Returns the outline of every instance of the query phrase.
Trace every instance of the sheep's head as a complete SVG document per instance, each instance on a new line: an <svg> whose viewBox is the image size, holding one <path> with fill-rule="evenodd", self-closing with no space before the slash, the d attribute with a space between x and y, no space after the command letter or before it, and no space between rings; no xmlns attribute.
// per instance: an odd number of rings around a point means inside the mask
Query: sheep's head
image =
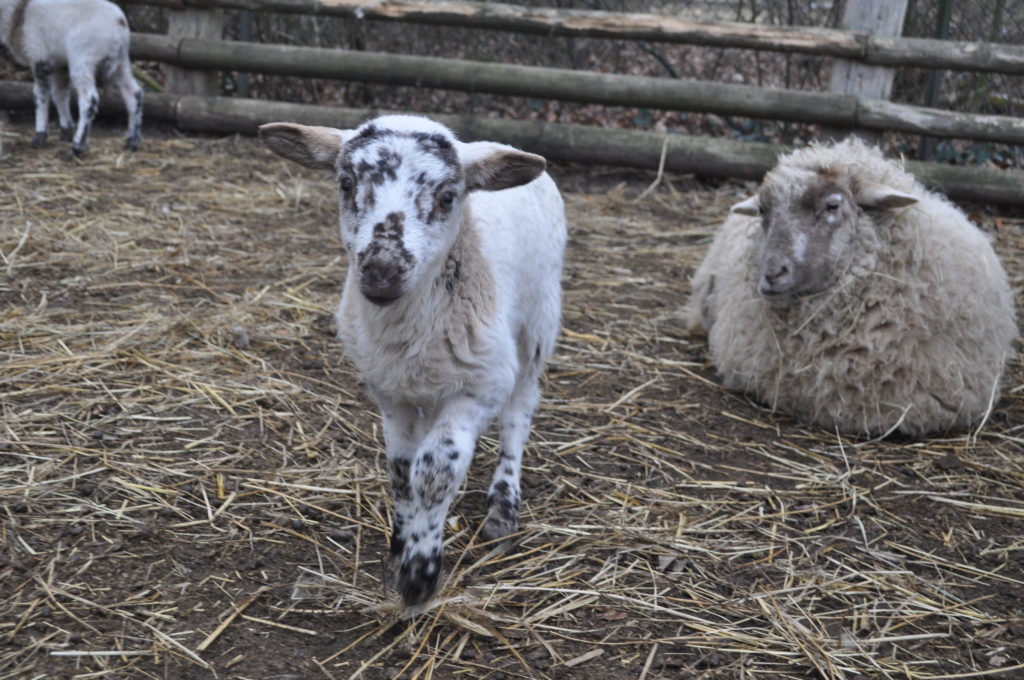
<svg viewBox="0 0 1024 680"><path fill-rule="evenodd" d="M918 201L913 195L831 169L818 171L780 166L768 174L757 194L733 206L732 212L759 217L763 230L756 262L759 269L757 291L769 304L784 305L794 299L816 294L832 286L853 254L857 225L865 210L887 210L909 205Z"/></svg>
<svg viewBox="0 0 1024 680"><path fill-rule="evenodd" d="M350 256L350 266L357 268L360 291L370 302L387 306L415 288L423 278L438 274L460 229L465 197L474 190L494 191L523 185L537 178L545 168L544 158L492 142L462 143L447 128L427 118L395 115L374 119L351 131L284 123L267 124L260 128L260 136L272 151L308 167L326 169L335 173L340 192L340 232Z"/></svg>

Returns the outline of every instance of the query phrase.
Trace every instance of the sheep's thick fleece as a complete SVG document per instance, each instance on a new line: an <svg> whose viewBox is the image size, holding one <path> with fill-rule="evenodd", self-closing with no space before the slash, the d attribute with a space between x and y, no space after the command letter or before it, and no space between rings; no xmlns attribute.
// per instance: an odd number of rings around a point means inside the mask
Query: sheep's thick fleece
<svg viewBox="0 0 1024 680"><path fill-rule="evenodd" d="M545 361L553 351L560 325L562 259L567 236L563 202L540 157L491 142L463 143L439 123L415 116L386 116L345 131L278 123L261 127L261 138L277 153L308 166L332 170L341 188L340 229L350 260L337 318L339 338L381 410L394 509L388 572L407 605L421 604L435 593L441 575L443 536L448 510L464 480L479 436L496 417L500 425L498 463L488 493L488 514L481 532L486 539L504 539L518 529L521 459L539 397L539 380Z"/></svg>
<svg viewBox="0 0 1024 680"><path fill-rule="evenodd" d="M855 139L835 145L814 145L782 157L758 190L761 199L807 201L808 177L827 175L839 186L855 190L859 183L873 182L910 195L918 201L906 207L856 211L837 270L830 286L817 293L774 305L759 293L759 259L767 240L760 218L731 213L719 229L706 257L694 275L688 311L692 331L707 330L710 355L724 384L805 421L855 435L878 435L893 432L914 436L960 430L981 421L999 395L1000 380L1017 334L1014 305L1007 277L987 237L944 197L929 191L894 162L885 160L879 151Z"/></svg>

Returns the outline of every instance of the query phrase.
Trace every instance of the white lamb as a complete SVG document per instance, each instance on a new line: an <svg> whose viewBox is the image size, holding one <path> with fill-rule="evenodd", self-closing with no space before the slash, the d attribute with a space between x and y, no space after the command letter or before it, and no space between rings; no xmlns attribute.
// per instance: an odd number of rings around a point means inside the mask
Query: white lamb
<svg viewBox="0 0 1024 680"><path fill-rule="evenodd" d="M988 240L950 201L926 189L894 162L885 160L879 150L854 139L833 146L815 145L782 157L754 196L734 206L693 278L688 311L692 331L707 330L711 357L724 384L809 422L855 435L880 435L895 432L916 436L960 429L982 420L998 394L1002 373L1017 334L1014 306L1006 275Z"/></svg>
<svg viewBox="0 0 1024 680"><path fill-rule="evenodd" d="M51 98L57 109L62 140L72 141L72 154L80 157L85 151L89 131L98 110L99 98L97 87L109 82L117 88L123 98L129 120L125 149L138 150L141 129L143 90L132 76L129 55L130 30L124 14L118 6L106 0L0 0L0 44L15 62L32 69L35 106L35 134L31 146L38 148L46 143ZM77 127L72 134L73 121L70 110L70 93L72 86L76 92L79 118Z"/></svg>
<svg viewBox="0 0 1024 680"><path fill-rule="evenodd" d="M566 232L563 202L542 157L492 142L463 143L442 125L420 116L383 116L350 131L277 122L260 127L261 139L276 153L308 167L332 170L340 186L340 232L350 260L337 319L340 339L381 410L394 510L387 577L396 584L406 605L422 604L436 592L442 565L443 531L448 510L464 479L480 434L497 415L501 425L499 462L490 487L483 536L493 541L517 531L522 454L539 396L539 374L554 348L560 324L560 281Z"/></svg>

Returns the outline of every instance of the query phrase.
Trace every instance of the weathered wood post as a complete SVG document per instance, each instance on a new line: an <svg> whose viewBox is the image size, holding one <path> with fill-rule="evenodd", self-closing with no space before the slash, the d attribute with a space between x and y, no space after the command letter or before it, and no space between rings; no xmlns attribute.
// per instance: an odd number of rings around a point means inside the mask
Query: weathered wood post
<svg viewBox="0 0 1024 680"><path fill-rule="evenodd" d="M252 41L254 15L252 10L243 10L240 14L240 34L239 39L244 42L248 42ZM249 92L250 74L241 70L237 75L235 95L242 98L248 98Z"/></svg>
<svg viewBox="0 0 1024 680"><path fill-rule="evenodd" d="M830 80L829 92L854 95L860 98L889 100L895 73L894 68L867 65L862 62L836 58L834 62ZM840 28L849 30L864 31L877 36L899 36L902 32L908 0L847 0ZM880 133L857 129L822 127L821 139L841 139L853 133L870 142L878 142Z"/></svg>
<svg viewBox="0 0 1024 680"><path fill-rule="evenodd" d="M948 39L952 12L952 0L940 0L938 23L935 36L939 39ZM937 70L932 70L929 76L925 105L930 108L935 108L939 94L939 87L941 83L941 73ZM934 149L934 138L922 136L918 151L918 160L931 160Z"/></svg>
<svg viewBox="0 0 1024 680"><path fill-rule="evenodd" d="M224 10L218 9L199 9L188 8L179 10L168 10L168 36L175 38L189 37L218 40L223 38ZM220 72L194 70L168 65L167 72L166 91L173 94L215 96L220 94Z"/></svg>

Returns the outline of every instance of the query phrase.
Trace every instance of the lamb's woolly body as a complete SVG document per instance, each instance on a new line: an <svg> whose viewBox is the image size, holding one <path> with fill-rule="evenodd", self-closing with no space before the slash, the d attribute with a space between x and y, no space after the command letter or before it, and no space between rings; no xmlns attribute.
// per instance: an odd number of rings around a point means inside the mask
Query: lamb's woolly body
<svg viewBox="0 0 1024 680"><path fill-rule="evenodd" d="M773 308L757 292L757 256L765 238L758 219L733 213L727 218L695 275L690 305L691 327L708 329L710 353L725 386L752 394L769 405L819 425L857 434L882 434L892 429L913 436L964 428L983 417L998 392L1001 375L1016 334L1013 303L1005 273L986 237L952 203L927 190L877 151L856 141L834 146L814 146L786 156L766 178L764 190L794 194L805 188L799 171L828 169L895 188L915 196L919 202L906 208L862 213L852 236L846 270L837 273L835 285L817 295Z"/></svg>
<svg viewBox="0 0 1024 680"><path fill-rule="evenodd" d="M469 391L479 395L508 395L522 366L536 355L545 360L554 349L560 318L560 296L551 293L560 278L561 260L550 255L564 250L565 231L557 223L562 201L552 180L545 174L526 187L469 194L463 215L461 231L444 266L428 277L432 284L420 287L385 308L368 303L359 291L356 268L349 269L338 315L339 334L348 355L374 390L395 395L424 406Z"/></svg>
<svg viewBox="0 0 1024 680"><path fill-rule="evenodd" d="M274 151L311 167L334 168L342 191L340 232L349 255L349 267L337 317L339 337L381 410L394 509L388 575L394 578L406 604L419 604L434 593L440 574L445 518L472 460L477 439L496 417L500 422L499 459L488 494L488 514L481 533L487 540L502 539L517 531L521 460L539 395L539 376L555 345L560 323L562 256L567 238L563 202L540 157L493 143L464 144L438 123L411 116L384 116L348 132L284 124L265 125L260 134Z"/></svg>
<svg viewBox="0 0 1024 680"><path fill-rule="evenodd" d="M14 61L33 70L36 105L36 146L45 141L49 105L51 98L57 107L62 135L73 143L75 153L84 151L87 136L98 105L97 85L110 83L116 87L124 100L129 116L127 147L138 148L141 122L142 90L132 76L129 55L130 32L123 10L108 0L0 0L0 41ZM79 123L72 136L70 106L71 87L78 93Z"/></svg>

